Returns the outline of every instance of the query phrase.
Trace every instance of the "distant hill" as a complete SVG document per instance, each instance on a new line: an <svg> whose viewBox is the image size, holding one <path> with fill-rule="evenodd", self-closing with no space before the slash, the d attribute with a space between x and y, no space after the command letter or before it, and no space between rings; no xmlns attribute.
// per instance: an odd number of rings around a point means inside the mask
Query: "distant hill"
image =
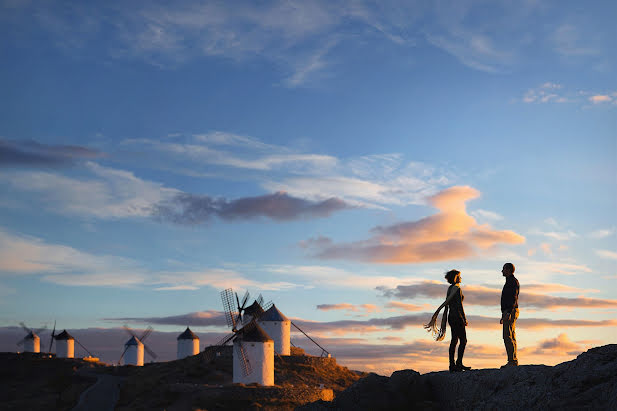
<svg viewBox="0 0 617 411"><path fill-rule="evenodd" d="M483 369L457 373L435 372L422 375L412 370L400 370L387 377L371 374L357 381L330 402L320 401L300 407L302 411L341 410L390 410L431 409L458 410L467 409L482 410L579 409L602 410L617 410L617 343L591 349L579 355L576 359L553 366L537 365L528 365L504 369Z"/></svg>

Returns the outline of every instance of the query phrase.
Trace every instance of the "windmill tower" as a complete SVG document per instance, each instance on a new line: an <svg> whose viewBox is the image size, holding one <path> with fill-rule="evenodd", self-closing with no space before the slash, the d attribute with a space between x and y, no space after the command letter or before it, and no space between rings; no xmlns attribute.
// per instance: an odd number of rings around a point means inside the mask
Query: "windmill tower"
<svg viewBox="0 0 617 411"><path fill-rule="evenodd" d="M188 326L187 326L186 330L177 337L177 359L181 359L186 357L195 355L199 353L199 337L192 332Z"/></svg>
<svg viewBox="0 0 617 411"><path fill-rule="evenodd" d="M74 343L75 339L64 329L63 332L53 337L56 341L56 356L59 358L74 358Z"/></svg>
<svg viewBox="0 0 617 411"><path fill-rule="evenodd" d="M148 353L154 360L158 356L143 342L150 334L153 330L153 327L148 327L140 337L137 337L133 331L128 326L123 326L123 327L131 337L124 345L124 350L118 362L119 365L124 357L124 364L127 365L144 366L144 351Z"/></svg>
<svg viewBox="0 0 617 411"><path fill-rule="evenodd" d="M233 383L241 383L246 384L257 383L264 386L270 386L274 385L274 340L253 320L237 332L233 345Z"/></svg>
<svg viewBox="0 0 617 411"><path fill-rule="evenodd" d="M20 324L23 329L27 332L27 335L21 340L16 344L19 346L24 345L24 352L28 352L39 353L40 351L40 338L37 334L46 328L37 329L39 330L35 330L28 328L22 321Z"/></svg>
<svg viewBox="0 0 617 411"><path fill-rule="evenodd" d="M217 351L217 347L221 347L233 340L233 381L247 384L256 383L263 385L274 385L274 342L256 322L265 311L261 304L264 300L261 296L249 307L245 308L249 295L247 291L241 304L237 295L230 289L225 289L221 294L226 319L233 332L224 338L210 350L206 350L205 355L206 361L210 361Z"/></svg>
<svg viewBox="0 0 617 411"><path fill-rule="evenodd" d="M263 329L274 341L274 350L276 354L283 355L290 355L290 335L291 321L277 309L274 304L259 317L258 323Z"/></svg>

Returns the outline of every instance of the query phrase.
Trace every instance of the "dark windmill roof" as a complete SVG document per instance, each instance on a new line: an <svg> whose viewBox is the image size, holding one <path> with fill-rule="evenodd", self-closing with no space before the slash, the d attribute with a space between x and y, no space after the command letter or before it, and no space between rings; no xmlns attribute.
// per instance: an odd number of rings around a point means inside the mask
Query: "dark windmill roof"
<svg viewBox="0 0 617 411"><path fill-rule="evenodd" d="M254 303L250 305L251 306L245 308L244 313L246 315L255 316L255 313L260 314L264 312L262 308L257 302L258 301L254 301Z"/></svg>
<svg viewBox="0 0 617 411"><path fill-rule="evenodd" d="M125 346L129 346L133 345L138 346L139 344L143 344L134 336L132 336L125 344Z"/></svg>
<svg viewBox="0 0 617 411"><path fill-rule="evenodd" d="M57 340L74 340L74 338L65 330L63 330L63 332L59 334L54 337Z"/></svg>
<svg viewBox="0 0 617 411"><path fill-rule="evenodd" d="M177 337L177 340L199 340L199 337L191 331L189 327L187 327L186 330Z"/></svg>
<svg viewBox="0 0 617 411"><path fill-rule="evenodd" d="M263 314L263 315L259 317L259 321L288 321L288 318L279 311L274 304Z"/></svg>
<svg viewBox="0 0 617 411"><path fill-rule="evenodd" d="M274 341L257 323L252 322L238 331L239 337L242 341L249 342L263 342Z"/></svg>

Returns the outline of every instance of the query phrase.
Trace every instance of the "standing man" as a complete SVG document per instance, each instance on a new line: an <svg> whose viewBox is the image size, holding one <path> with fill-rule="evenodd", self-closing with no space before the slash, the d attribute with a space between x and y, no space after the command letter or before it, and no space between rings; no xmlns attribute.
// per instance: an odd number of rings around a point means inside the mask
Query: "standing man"
<svg viewBox="0 0 617 411"><path fill-rule="evenodd" d="M514 276L515 268L512 263L505 263L502 270L503 276L507 278L502 291L501 300L501 308L502 316L500 322L503 326L503 337L508 359L508 363L502 367L518 366L516 337L515 330L515 322L519 315L518 303L519 287L519 282Z"/></svg>

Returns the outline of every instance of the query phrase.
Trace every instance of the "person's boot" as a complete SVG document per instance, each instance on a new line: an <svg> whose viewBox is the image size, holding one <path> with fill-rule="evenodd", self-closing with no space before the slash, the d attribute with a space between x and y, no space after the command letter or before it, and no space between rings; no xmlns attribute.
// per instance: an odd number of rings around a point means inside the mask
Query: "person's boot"
<svg viewBox="0 0 617 411"><path fill-rule="evenodd" d="M461 369L458 365L453 362L450 362L449 369L450 372L460 372L461 370Z"/></svg>
<svg viewBox="0 0 617 411"><path fill-rule="evenodd" d="M461 362L457 362L455 366L461 371L466 371L471 370L471 367L463 365L461 360Z"/></svg>

